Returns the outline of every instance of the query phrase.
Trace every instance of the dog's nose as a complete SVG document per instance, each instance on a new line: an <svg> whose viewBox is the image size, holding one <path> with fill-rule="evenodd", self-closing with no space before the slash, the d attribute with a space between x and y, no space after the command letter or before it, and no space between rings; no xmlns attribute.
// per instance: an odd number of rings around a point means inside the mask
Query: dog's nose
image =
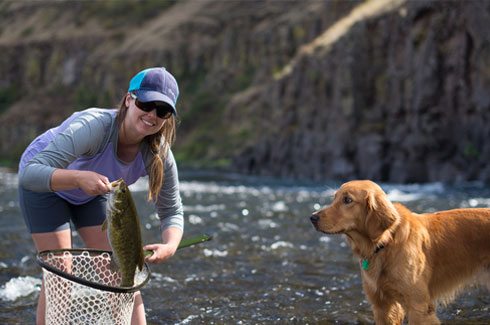
<svg viewBox="0 0 490 325"><path fill-rule="evenodd" d="M310 217L311 222L315 225L318 223L320 216L316 214L312 214Z"/></svg>

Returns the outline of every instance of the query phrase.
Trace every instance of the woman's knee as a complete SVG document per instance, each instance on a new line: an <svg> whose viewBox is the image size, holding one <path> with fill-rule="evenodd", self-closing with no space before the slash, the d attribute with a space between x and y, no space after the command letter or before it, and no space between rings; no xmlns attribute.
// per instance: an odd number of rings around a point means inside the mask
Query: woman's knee
<svg viewBox="0 0 490 325"><path fill-rule="evenodd" d="M62 249L67 249L72 248L71 233L71 229L67 229L59 231L54 232L38 233L32 233L31 235L35 244L37 251L40 252L45 250Z"/></svg>
<svg viewBox="0 0 490 325"><path fill-rule="evenodd" d="M100 225L98 226L94 226L82 227L77 229L78 234L79 234L84 242L86 247L89 248L99 249L106 250L112 250L107 236L107 232L102 230Z"/></svg>

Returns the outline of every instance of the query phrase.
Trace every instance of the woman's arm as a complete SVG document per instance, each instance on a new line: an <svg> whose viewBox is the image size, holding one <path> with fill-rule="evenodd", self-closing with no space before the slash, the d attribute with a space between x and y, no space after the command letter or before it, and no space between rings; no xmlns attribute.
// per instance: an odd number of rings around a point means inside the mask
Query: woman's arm
<svg viewBox="0 0 490 325"><path fill-rule="evenodd" d="M145 245L145 250L153 250L154 254L145 259L150 263L161 263L174 255L182 238L184 227L183 208L180 195L178 175L177 167L173 155L170 150L165 163L165 169L163 183L156 204L156 208L161 222L162 244Z"/></svg>
<svg viewBox="0 0 490 325"><path fill-rule="evenodd" d="M50 178L50 187L52 191L71 190L69 189L80 188L88 195L101 195L107 193L110 189L110 183L108 178L95 172L64 169L55 169Z"/></svg>
<svg viewBox="0 0 490 325"><path fill-rule="evenodd" d="M46 147L34 155L30 160L26 162L19 174L19 182L24 188L38 192L44 192L76 188L76 184L83 180L85 177L89 182L94 179L94 175L87 177L87 174L74 174L70 171L64 169L72 162L83 155L93 155L99 152L106 144L112 128L112 115L108 112L94 109L90 109L77 116L72 120L67 120L62 124L68 124L65 129L56 134L54 138L50 140ZM63 170L63 174L53 176L54 172L59 173L58 169ZM81 176L76 179L73 177L77 175ZM88 188L93 190L93 186Z"/></svg>

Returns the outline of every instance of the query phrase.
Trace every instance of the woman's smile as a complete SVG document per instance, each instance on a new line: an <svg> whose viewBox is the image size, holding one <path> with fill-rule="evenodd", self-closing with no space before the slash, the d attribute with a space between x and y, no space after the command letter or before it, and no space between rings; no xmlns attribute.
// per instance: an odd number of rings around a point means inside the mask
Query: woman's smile
<svg viewBox="0 0 490 325"><path fill-rule="evenodd" d="M156 123L150 121L145 119L142 116L141 120L144 124L150 127L152 127L156 125Z"/></svg>
<svg viewBox="0 0 490 325"><path fill-rule="evenodd" d="M133 113L137 116L133 116L142 123L137 123L140 125L138 128L143 136L146 136L158 132L164 124L165 120L162 120L157 117L155 110L147 113L143 113L142 115L137 114L138 112L137 108L133 106Z"/></svg>

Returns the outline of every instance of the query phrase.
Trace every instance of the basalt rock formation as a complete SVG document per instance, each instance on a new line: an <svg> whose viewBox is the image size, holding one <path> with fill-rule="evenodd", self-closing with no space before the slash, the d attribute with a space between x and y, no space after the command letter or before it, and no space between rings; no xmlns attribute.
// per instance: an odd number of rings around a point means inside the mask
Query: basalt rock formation
<svg viewBox="0 0 490 325"><path fill-rule="evenodd" d="M344 180L358 178L397 182L490 180L490 94L490 3L486 1L414 1L392 0L350 1L203 1L165 1L75 2L43 1L0 2L0 163L16 161L24 148L36 135L61 121L72 112L91 106L116 107L126 91L129 79L137 72L149 66L165 66L177 77L181 90L178 106L181 121L174 151L179 161L224 163L230 169L246 173L286 177Z"/></svg>
<svg viewBox="0 0 490 325"><path fill-rule="evenodd" d="M408 3L400 2L393 8L381 14L370 11L366 3L363 14L352 12L351 21L357 16L361 17L340 36L333 35L342 26L333 26L315 41L299 50L291 64L279 78L233 103L238 107L249 107L248 116L260 116L256 120L258 136L234 161L237 169L258 174L306 178L343 180L361 178L394 182L405 182L490 180L490 41L490 3L482 1L456 2L431 2L413 1ZM228 109L233 119L238 117L232 113L236 109L232 103Z"/></svg>

